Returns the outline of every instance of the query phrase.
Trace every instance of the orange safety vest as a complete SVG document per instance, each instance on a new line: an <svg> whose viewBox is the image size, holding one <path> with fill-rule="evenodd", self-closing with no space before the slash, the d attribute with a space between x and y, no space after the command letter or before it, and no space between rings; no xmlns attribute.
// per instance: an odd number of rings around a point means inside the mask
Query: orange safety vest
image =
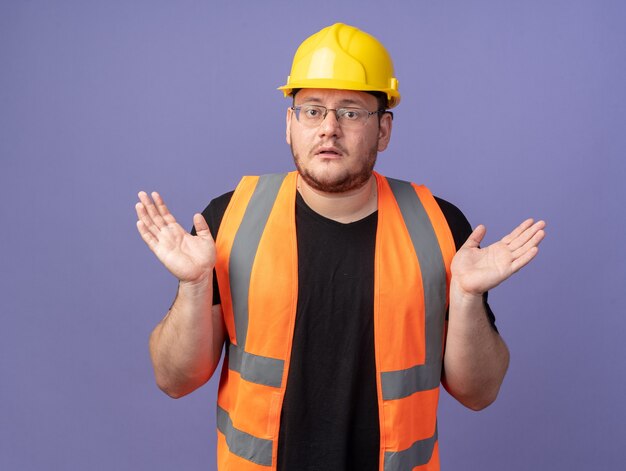
<svg viewBox="0 0 626 471"><path fill-rule="evenodd" d="M228 334L227 351L219 384L217 415L218 467L220 471L268 471L276 469L280 416L288 375L298 296L298 265L295 211L297 172L287 174L244 177L235 190L218 232L216 268L225 323ZM375 174L378 191L378 221L375 251L374 316L375 347L380 435L380 471L439 470L436 414L442 365L445 313L447 308L451 261L455 251L454 241L443 213L427 188Z"/></svg>

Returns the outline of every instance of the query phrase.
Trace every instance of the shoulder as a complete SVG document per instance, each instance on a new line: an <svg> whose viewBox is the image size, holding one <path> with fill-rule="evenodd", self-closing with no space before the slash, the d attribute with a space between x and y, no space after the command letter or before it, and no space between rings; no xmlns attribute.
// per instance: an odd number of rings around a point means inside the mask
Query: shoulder
<svg viewBox="0 0 626 471"><path fill-rule="evenodd" d="M232 190L210 201L210 202L202 212L202 214L207 222L213 237L216 238L220 226L224 215L236 190ZM242 183L254 181L255 186L257 179L267 178L266 182L271 180L275 186L290 173L275 173L256 176L249 175L242 178L237 188L241 187ZM191 232L195 235L195 227Z"/></svg>
<svg viewBox="0 0 626 471"><path fill-rule="evenodd" d="M439 197L435 196L435 199L445 217L454 239L456 248L458 250L468 238L472 231L471 225L465 216L459 208L453 204Z"/></svg>
<svg viewBox="0 0 626 471"><path fill-rule="evenodd" d="M455 243L457 251L472 232L471 225L463 213L458 207L444 199L434 196L434 197L446 219L452 233ZM232 197L234 191L230 191L220 196L213 199L202 212L202 214L207 222L213 236L216 237L224 214ZM194 227L193 233L196 232Z"/></svg>

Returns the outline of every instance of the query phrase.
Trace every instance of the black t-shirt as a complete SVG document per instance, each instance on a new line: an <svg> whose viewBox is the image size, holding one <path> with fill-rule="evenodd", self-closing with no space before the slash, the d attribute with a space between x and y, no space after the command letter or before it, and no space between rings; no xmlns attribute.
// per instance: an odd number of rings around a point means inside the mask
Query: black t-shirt
<svg viewBox="0 0 626 471"><path fill-rule="evenodd" d="M378 217L376 212L356 222L344 224L323 217L308 207L301 196L297 193L296 220L298 244L298 300L290 367L281 417L278 450L278 471L378 470L379 444L379 425L374 346L373 308L375 239ZM452 232L457 250L471 233L471 226L459 209L444 200L436 198ZM212 201L203 213L215 238L225 210L232 196L232 191ZM215 276L214 305L220 302ZM494 318L484 296L487 312L494 327Z"/></svg>

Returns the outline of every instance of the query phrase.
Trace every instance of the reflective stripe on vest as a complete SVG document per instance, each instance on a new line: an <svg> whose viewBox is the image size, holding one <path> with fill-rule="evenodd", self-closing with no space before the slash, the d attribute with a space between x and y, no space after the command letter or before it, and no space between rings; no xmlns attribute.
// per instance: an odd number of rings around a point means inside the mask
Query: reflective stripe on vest
<svg viewBox="0 0 626 471"><path fill-rule="evenodd" d="M231 453L235 454L240 457L262 466L271 466L272 460L272 441L267 439L260 439L249 434L234 427L228 414L225 410L218 406L216 416L218 430L224 435Z"/></svg>
<svg viewBox="0 0 626 471"><path fill-rule="evenodd" d="M248 299L252 267L261 237L278 191L286 174L273 174L260 177L246 211L234 241L231 254L229 271L231 295L236 328L237 345L244 349L247 335L248 323Z"/></svg>
<svg viewBox="0 0 626 471"><path fill-rule="evenodd" d="M410 448L396 452L386 452L384 460L384 471L395 471L412 470L417 466L421 466L426 464L430 461L438 436L437 428L435 428L435 433L432 437L422 440L416 441Z"/></svg>
<svg viewBox="0 0 626 471"><path fill-rule="evenodd" d="M275 470L280 412L286 386L297 301L297 245L295 239L295 202L297 175L293 173L244 178L233 195L217 236L218 258L216 266L225 321L230 341L218 394L218 469ZM450 263L454 250L454 242L444 217L429 190L399 180L387 179L375 173L378 187L378 226L375 259L375 340L381 440L380 467L386 471L398 471L421 466L425 470L439 470L436 413L442 362L444 324Z"/></svg>
<svg viewBox="0 0 626 471"><path fill-rule="evenodd" d="M262 385L270 386L278 388L281 384L284 367L284 361L282 360L256 355L249 353L237 345L230 344L228 348L229 364L230 369L239 373L244 380Z"/></svg>
<svg viewBox="0 0 626 471"><path fill-rule="evenodd" d="M377 235L377 256L381 254L375 279L375 333L377 368L380 374L379 405L381 441L381 470L396 471L423 466L419 469L438 470L436 414L442 363L445 312L447 301L448 272L453 252L453 240L441 211L428 190L403 181L379 178L379 227Z"/></svg>
<svg viewBox="0 0 626 471"><path fill-rule="evenodd" d="M297 270L291 268L293 253L298 253L295 238L295 174L244 177L238 186L225 213L216 238L217 258L216 267L225 322L230 340L218 392L218 469L229 469L246 471L275 469L276 463L278 428L286 378L297 299ZM282 234L279 244L265 237L267 232ZM275 207L283 208L281 214L276 214ZM271 316L260 315L270 311Z"/></svg>
<svg viewBox="0 0 626 471"><path fill-rule="evenodd" d="M416 365L405 370L382 372L382 381L383 399L388 400L404 398L416 392L428 390L438 387L440 382L442 362L442 347L444 323L440 313L445 311L447 285L446 269L439 244L431 222L420 200L411 184L391 178L387 178L407 228L422 271L428 271L434 275L423 280L426 330L425 340L426 362L422 365Z"/></svg>

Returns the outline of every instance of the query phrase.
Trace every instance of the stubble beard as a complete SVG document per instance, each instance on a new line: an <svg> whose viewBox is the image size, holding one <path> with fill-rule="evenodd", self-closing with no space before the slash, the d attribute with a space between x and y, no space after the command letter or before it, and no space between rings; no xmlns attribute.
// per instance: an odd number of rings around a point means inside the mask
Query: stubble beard
<svg viewBox="0 0 626 471"><path fill-rule="evenodd" d="M377 147L373 147L369 152L365 160L357 170L352 172L346 170L345 174L337 177L333 180L320 178L302 167L299 156L294 151L293 145L290 145L294 163L299 174L308 186L318 191L326 193L343 193L360 188L370 180L377 158Z"/></svg>

